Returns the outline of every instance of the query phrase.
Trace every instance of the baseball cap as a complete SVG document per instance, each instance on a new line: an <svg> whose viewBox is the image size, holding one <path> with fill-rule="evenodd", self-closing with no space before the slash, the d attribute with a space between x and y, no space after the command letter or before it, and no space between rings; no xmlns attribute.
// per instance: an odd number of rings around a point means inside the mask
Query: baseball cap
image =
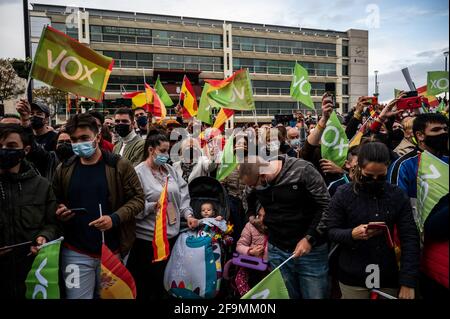
<svg viewBox="0 0 450 319"><path fill-rule="evenodd" d="M50 116L50 109L43 103L39 101L36 101L31 103L31 108L37 108L43 112L48 116Z"/></svg>

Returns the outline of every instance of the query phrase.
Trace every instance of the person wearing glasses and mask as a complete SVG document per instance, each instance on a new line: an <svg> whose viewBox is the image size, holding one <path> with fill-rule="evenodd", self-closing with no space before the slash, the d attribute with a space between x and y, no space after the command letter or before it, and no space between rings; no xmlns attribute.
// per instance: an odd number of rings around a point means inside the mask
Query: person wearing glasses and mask
<svg viewBox="0 0 450 319"><path fill-rule="evenodd" d="M412 209L408 196L400 187L391 184L386 181L386 177L390 160L389 148L378 141L361 145L358 155L358 162L353 181L338 188L331 201L327 225L330 240L340 244L338 277L343 299L370 299L370 288L376 288L394 297L405 299L414 299L416 287L419 275L419 261L420 255L419 236L413 216ZM396 258L395 250L387 234L391 234L393 240L394 228L397 227L401 248L401 259L399 268ZM368 277L372 272L367 270L369 265L376 265L378 287L367 287ZM375 229L368 225L372 222L384 223L390 231Z"/></svg>
<svg viewBox="0 0 450 319"><path fill-rule="evenodd" d="M100 145L100 133L95 119L92 115L84 113L72 116L68 121L65 128L70 138L75 156L60 164L57 169L53 181L53 188L59 205L56 211L56 217L62 222L64 229L64 240L61 252L61 267L66 285L66 298L71 299L90 299L99 298L101 273L101 256L103 236L105 245L118 257L125 258L132 247L135 237L135 216L144 209L144 196L140 182L131 163L115 154L101 150ZM70 283L73 276L73 264L79 271L79 285L74 287Z"/></svg>
<svg viewBox="0 0 450 319"><path fill-rule="evenodd" d="M192 229L198 226L198 222L193 216L193 212L190 206L190 198L187 183L175 168L167 164L169 159L169 141L167 135L156 129L152 129L148 133L145 143L145 160L135 167L138 176L143 188L145 197L145 207L136 217L136 239L128 260L127 266L136 282L137 292L137 299L148 300L160 299L167 294L164 288L163 281L165 268L168 260L153 263L153 241L156 215L159 208L159 199L167 180L168 184L167 227L167 237L171 251L180 230L180 218L187 219L188 225Z"/></svg>
<svg viewBox="0 0 450 319"><path fill-rule="evenodd" d="M142 162L143 158L144 148L145 141L138 135L136 133L134 129L135 120L134 119L134 115L132 110L128 108L119 108L115 113L115 131L119 136L119 140L114 147L114 153L119 155L127 159L135 166Z"/></svg>

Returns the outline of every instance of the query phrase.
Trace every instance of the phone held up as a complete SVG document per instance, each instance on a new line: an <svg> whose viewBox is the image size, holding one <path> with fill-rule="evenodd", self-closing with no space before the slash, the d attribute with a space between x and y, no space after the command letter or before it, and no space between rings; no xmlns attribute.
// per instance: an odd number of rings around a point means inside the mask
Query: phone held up
<svg viewBox="0 0 450 319"><path fill-rule="evenodd" d="M336 101L336 84L333 82L329 82L331 83L325 83L325 93L332 98L332 100L333 108L335 109L337 108Z"/></svg>

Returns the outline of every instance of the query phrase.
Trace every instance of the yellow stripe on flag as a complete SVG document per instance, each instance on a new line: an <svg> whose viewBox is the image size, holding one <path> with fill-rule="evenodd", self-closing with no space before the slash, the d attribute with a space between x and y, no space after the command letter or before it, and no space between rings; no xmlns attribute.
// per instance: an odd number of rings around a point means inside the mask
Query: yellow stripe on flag
<svg viewBox="0 0 450 319"><path fill-rule="evenodd" d="M159 199L159 205L160 207L157 213L155 222L154 237L152 242L154 255L152 262L158 262L167 259L170 253L169 249L169 245L167 237L167 221L168 189L168 178L167 176L165 185Z"/></svg>

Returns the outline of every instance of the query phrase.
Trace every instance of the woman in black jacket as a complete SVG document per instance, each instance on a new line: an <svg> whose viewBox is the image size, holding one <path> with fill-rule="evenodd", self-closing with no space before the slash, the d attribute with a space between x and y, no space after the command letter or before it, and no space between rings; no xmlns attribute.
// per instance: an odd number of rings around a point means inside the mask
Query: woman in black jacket
<svg viewBox="0 0 450 319"><path fill-rule="evenodd" d="M328 233L330 240L339 243L341 247L339 259L339 271L338 276L343 299L367 299L370 295L370 289L376 288L396 297L407 299L414 299L414 290L418 278L419 268L419 235L415 224L409 199L401 189L386 182L386 176L389 163L389 150L383 143L371 142L361 146L358 156L358 164L355 174L354 182L339 187L331 201L328 222ZM394 248L389 246L386 235L387 231L368 229L369 222L385 222L392 236L396 225L401 244L401 259L399 270Z"/></svg>

